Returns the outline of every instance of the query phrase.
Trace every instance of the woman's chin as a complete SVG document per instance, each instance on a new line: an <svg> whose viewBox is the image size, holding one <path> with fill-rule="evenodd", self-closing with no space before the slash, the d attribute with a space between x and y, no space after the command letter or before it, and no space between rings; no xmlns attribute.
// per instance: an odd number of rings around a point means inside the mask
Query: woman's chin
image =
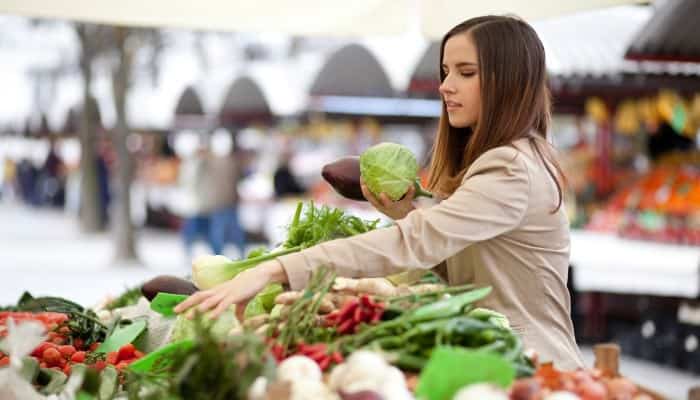
<svg viewBox="0 0 700 400"><path fill-rule="evenodd" d="M466 128L470 126L468 122L463 119L457 118L448 118L448 120L450 124L453 128Z"/></svg>

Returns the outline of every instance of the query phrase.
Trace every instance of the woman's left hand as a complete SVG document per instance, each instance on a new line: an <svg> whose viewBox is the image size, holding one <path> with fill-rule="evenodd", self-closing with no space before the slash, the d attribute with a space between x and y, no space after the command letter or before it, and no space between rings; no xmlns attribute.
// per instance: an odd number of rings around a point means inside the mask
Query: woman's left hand
<svg viewBox="0 0 700 400"><path fill-rule="evenodd" d="M207 290L197 292L175 307L174 311L179 314L196 307L198 311L205 312L214 309L210 315L213 319L217 317L232 305L244 305L270 283L286 283L286 275L279 261L273 260L261 264L256 267L241 272L234 278Z"/></svg>

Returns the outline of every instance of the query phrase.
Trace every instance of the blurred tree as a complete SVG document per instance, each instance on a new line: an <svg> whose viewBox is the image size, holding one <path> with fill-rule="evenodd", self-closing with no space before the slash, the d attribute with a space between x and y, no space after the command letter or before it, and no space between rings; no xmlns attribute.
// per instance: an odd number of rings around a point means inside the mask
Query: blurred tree
<svg viewBox="0 0 700 400"><path fill-rule="evenodd" d="M149 71L154 82L157 78L157 61L159 53L163 46L163 37L159 30L152 29L117 27L113 29L113 37L114 61L112 73L112 89L116 114L116 124L114 130L114 142L116 147L117 159L116 201L114 211L114 224L116 243L115 253L116 261L138 261L136 250L136 231L131 216L131 188L134 172L134 158L127 145L128 138L131 133L126 113L129 89L134 80L135 72L143 67ZM143 59L139 59L138 54L148 54ZM143 61L142 65L137 61Z"/></svg>
<svg viewBox="0 0 700 400"><path fill-rule="evenodd" d="M80 45L79 70L83 80L83 108L80 114L79 133L81 151L80 170L81 174L80 195L80 225L82 230L86 232L99 232L106 228L98 180L97 139L97 133L99 121L99 113L96 102L91 93L91 87L93 75L93 65L99 56L105 52L109 38L109 29L103 26L83 23L75 23L75 29Z"/></svg>

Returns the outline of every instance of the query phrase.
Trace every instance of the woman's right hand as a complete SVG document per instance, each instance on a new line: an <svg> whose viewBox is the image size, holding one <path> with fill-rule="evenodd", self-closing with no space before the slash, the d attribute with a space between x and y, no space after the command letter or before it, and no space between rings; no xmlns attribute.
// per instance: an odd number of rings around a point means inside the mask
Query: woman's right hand
<svg viewBox="0 0 700 400"><path fill-rule="evenodd" d="M385 193L381 193L377 198L367 187L361 179L361 189L364 196L377 210L390 218L394 220L402 219L415 209L413 202L415 195L415 185L410 185L408 190L402 199L393 202Z"/></svg>

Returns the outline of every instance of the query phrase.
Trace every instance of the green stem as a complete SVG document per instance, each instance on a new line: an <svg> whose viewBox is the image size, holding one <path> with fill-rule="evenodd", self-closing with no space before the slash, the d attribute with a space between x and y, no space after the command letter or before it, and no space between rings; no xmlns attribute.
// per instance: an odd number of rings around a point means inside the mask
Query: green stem
<svg viewBox="0 0 700 400"><path fill-rule="evenodd" d="M399 297L396 297L388 299L388 303L395 303L400 301L409 300L417 301L435 296L454 293L463 292L469 290L474 289L475 285L468 284L465 285L450 287L437 291L420 294L411 294Z"/></svg>
<svg viewBox="0 0 700 400"><path fill-rule="evenodd" d="M415 186L415 196L413 197L424 197L433 198L433 194L422 187L418 178L417 178L414 184Z"/></svg>
<svg viewBox="0 0 700 400"><path fill-rule="evenodd" d="M285 249L255 257L232 262L226 268L236 272L236 274L242 270L250 268L255 266L265 261L272 260L278 257L288 254L292 253L297 252L304 248L301 246L297 246Z"/></svg>

